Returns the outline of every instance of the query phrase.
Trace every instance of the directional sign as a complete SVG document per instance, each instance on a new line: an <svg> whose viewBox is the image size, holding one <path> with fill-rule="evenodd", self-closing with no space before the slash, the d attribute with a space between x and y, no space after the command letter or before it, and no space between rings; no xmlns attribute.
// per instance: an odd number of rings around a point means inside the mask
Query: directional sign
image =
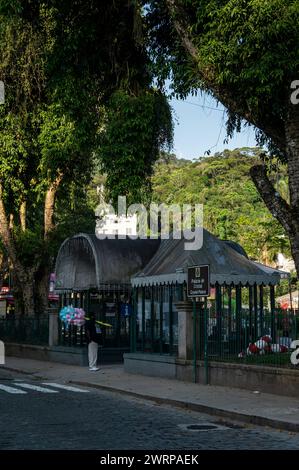
<svg viewBox="0 0 299 470"><path fill-rule="evenodd" d="M210 293L210 278L209 265L200 265L196 266L188 267L188 276L187 293L188 297L208 297Z"/></svg>

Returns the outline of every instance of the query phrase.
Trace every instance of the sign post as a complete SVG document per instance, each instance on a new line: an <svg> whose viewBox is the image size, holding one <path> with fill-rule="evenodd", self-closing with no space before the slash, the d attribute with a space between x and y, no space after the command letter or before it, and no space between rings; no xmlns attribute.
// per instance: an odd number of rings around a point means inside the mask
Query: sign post
<svg viewBox="0 0 299 470"><path fill-rule="evenodd" d="M197 326L196 309L196 298L200 297L204 297L204 356L205 378L205 383L208 384L208 340L207 331L208 327L207 308L207 298L210 294L210 272L209 265L199 265L197 266L188 267L187 294L188 297L192 298L193 304L193 379L196 383L196 370L197 348L197 334L196 330Z"/></svg>

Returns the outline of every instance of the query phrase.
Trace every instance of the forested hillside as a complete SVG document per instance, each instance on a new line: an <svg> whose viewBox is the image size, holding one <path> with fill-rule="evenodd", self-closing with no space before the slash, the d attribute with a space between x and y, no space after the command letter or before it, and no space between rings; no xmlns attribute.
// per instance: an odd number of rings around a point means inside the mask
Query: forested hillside
<svg viewBox="0 0 299 470"><path fill-rule="evenodd" d="M245 148L232 151L226 150L213 156L197 159L192 162L178 159L173 155L164 157L157 163L152 181L153 185L153 201L160 203L204 203L204 226L213 233L223 239L229 239L239 242L245 249L249 256L270 264L279 250L290 257L289 243L281 227L266 208L249 176L249 169L258 159L258 150ZM283 166L274 174L275 183L279 185L280 192L287 196L287 182Z"/></svg>

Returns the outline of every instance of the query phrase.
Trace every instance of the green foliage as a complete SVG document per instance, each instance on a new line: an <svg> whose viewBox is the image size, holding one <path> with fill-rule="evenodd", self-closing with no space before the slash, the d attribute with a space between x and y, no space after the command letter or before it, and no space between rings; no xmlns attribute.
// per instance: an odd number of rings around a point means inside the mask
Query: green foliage
<svg viewBox="0 0 299 470"><path fill-rule="evenodd" d="M165 97L159 92L153 89L134 97L122 91L115 93L109 102L106 125L103 131L99 152L102 170L107 175L106 186L109 198L116 204L118 196L127 196L127 203L139 203L148 201L150 194L150 178L154 162L158 159L160 150L171 146L173 130L170 108Z"/></svg>
<svg viewBox="0 0 299 470"><path fill-rule="evenodd" d="M14 236L20 258L27 265L42 259L45 253L52 255L63 238L81 230L92 230L93 216L85 191L100 153L114 192L126 181L133 196L141 191L161 146L171 138L171 120L169 108L163 96L150 88L151 77L147 70L148 58L142 40L142 29L140 25L140 9L135 1L121 0L117 2L90 0L53 0L12 2L0 0L0 79L5 82L6 101L0 108L0 180L3 190L6 212L14 217ZM56 230L51 234L50 241L44 242L43 224L45 195L51 184L61 175L63 179L58 191L55 212ZM20 230L20 205L26 200L26 232ZM130 138L137 140L130 147Z"/></svg>
<svg viewBox="0 0 299 470"><path fill-rule="evenodd" d="M74 182L67 187L65 186L61 188L59 195L59 204L56 211L56 229L52 234L49 246L50 254L55 258L62 241L66 238L74 235L79 232L93 233L95 229L95 217L94 210L96 206L88 196L88 186L75 182Z"/></svg>
<svg viewBox="0 0 299 470"><path fill-rule="evenodd" d="M281 227L266 209L249 176L249 168L258 160L259 150L245 148L232 151L226 150L213 156L184 163L173 160L168 163L160 162L156 165L155 173L152 180L153 188L153 200L158 203L164 203L168 204L177 203L181 204L188 203L193 204L201 202L204 206L204 227L220 238L234 240L242 245L250 257L268 263L273 261L278 252L282 252L290 257L289 242ZM287 182L285 169L281 167L280 172L273 176L278 181Z"/></svg>
<svg viewBox="0 0 299 470"><path fill-rule="evenodd" d="M257 127L257 138L260 144L268 143L271 149L275 146L284 152L282 141L279 137L287 111L292 80L297 79L299 64L299 0L179 0L174 2L178 9L176 13L173 7L170 15L165 0L151 0L145 2L147 12L146 19L149 46L154 65L154 70L162 84L169 77L175 92L183 97L190 93L202 89L214 95L230 108L227 125L228 136L240 128L240 120L245 119ZM197 51L198 63L185 52L181 40L176 33L171 13L175 19L182 21Z"/></svg>
<svg viewBox="0 0 299 470"><path fill-rule="evenodd" d="M37 261L42 259L45 255L45 245L38 231L33 231L29 229L23 231L18 228L14 230L14 235L16 242L16 246L18 254L19 259L22 263L25 268L33 267Z"/></svg>

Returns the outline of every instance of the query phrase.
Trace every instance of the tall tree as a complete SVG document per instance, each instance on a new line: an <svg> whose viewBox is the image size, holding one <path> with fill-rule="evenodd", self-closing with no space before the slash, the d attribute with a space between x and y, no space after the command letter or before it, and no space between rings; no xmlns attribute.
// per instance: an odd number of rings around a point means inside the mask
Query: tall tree
<svg viewBox="0 0 299 470"><path fill-rule="evenodd" d="M284 228L290 240L293 257L299 274L299 105L296 99L291 100L299 75L299 0L150 0L145 2L149 46L151 50L156 72L162 83L171 76L173 87L176 93L183 97L200 89L209 92L228 109L227 132L229 136L240 129L242 120L255 127L258 145L267 145L270 152L270 159L274 155L288 166L289 200L282 198L270 177L269 162L266 157L251 169L251 175L258 190L269 210Z"/></svg>
<svg viewBox="0 0 299 470"><path fill-rule="evenodd" d="M121 89L133 95L150 88L150 77L146 70L147 58L144 45L140 39L140 8L134 0L105 1L87 0L37 0L8 1L0 0L0 78L6 85L6 102L0 109L0 237L14 274L14 293L18 309L28 315L46 309L49 271L52 262L53 246L57 241L59 216L57 212L59 200L63 201L75 183L84 188L90 176L96 157L107 114L105 110L114 91Z"/></svg>

